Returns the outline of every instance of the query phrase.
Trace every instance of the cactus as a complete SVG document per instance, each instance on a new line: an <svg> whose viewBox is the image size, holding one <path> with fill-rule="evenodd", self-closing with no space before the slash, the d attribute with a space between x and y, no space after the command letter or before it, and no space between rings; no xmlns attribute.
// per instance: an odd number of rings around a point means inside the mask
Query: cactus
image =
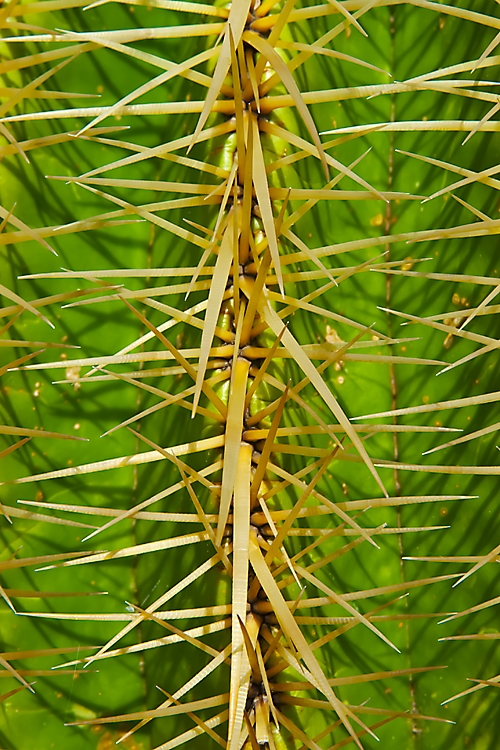
<svg viewBox="0 0 500 750"><path fill-rule="evenodd" d="M497 391L495 376L497 271L494 236L498 230L496 47L499 23L492 2L329 0L324 4L246 0L224 3L54 0L22 5L13 0L1 9L4 88L0 116L1 156L2 446L2 668L4 715L1 745L6 748L104 750L117 742L127 749L223 746L228 749L373 747L380 738L385 748L493 748L496 736L494 644L459 642L496 640L493 562L499 561L495 522Z"/></svg>

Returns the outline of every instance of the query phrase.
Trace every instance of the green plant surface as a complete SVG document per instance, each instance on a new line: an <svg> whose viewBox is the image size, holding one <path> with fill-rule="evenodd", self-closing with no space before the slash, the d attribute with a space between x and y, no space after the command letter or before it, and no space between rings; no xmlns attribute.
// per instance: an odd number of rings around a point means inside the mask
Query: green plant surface
<svg viewBox="0 0 500 750"><path fill-rule="evenodd" d="M208 4L169 2L41 2L23 5L13 0L1 7L0 172L0 405L1 517L0 597L0 746L6 750L108 750L118 741L127 750L209 747L332 750L346 745L421 750L496 749L499 723L495 684L500 684L495 565L499 560L496 502L499 410L496 323L498 205L497 5L490 0L371 2ZM243 348L234 353L257 272L269 266ZM311 514L293 522L282 544L265 557L286 516L302 499ZM268 62L239 106L238 92L266 53ZM260 366L265 375L248 412L242 402ZM200 61L160 83L152 79L198 55ZM215 658L221 663L191 688L189 681ZM268 33L282 19L287 21L276 39ZM258 661L274 638L265 670ZM110 359L127 347L128 360ZM317 41L336 28L332 42ZM113 641L127 623L135 627Z"/></svg>

